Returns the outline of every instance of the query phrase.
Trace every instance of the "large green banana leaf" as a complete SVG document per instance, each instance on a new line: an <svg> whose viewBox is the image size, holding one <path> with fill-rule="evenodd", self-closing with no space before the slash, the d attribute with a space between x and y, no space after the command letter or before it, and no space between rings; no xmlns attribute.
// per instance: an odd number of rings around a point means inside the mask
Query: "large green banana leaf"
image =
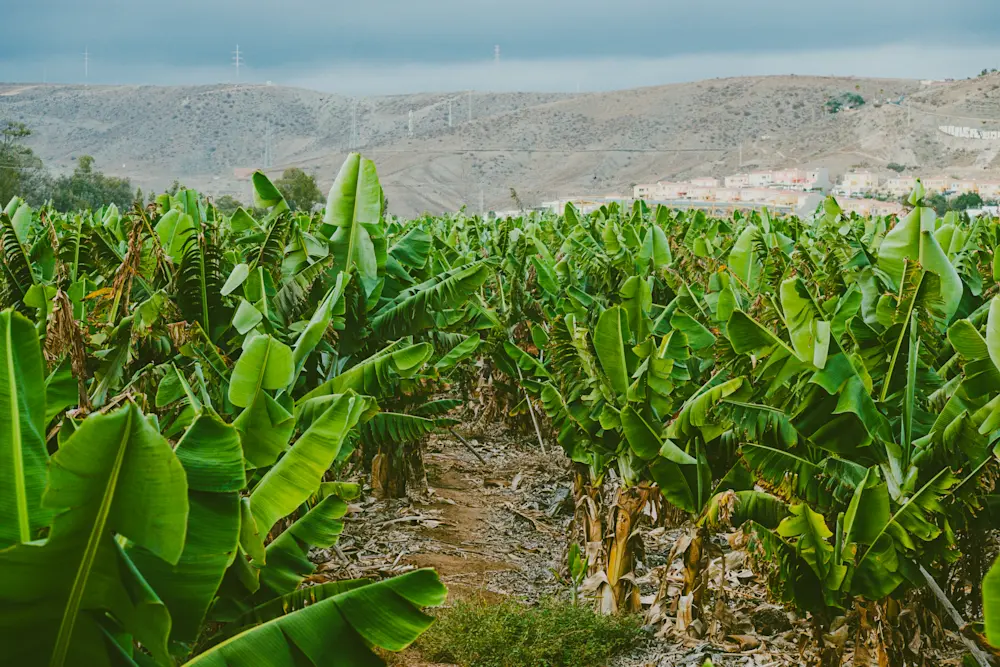
<svg viewBox="0 0 1000 667"><path fill-rule="evenodd" d="M233 405L240 407L247 407L261 390L277 390L287 387L292 378L294 368L292 350L286 345L270 336L257 336L251 340L241 355L234 368L229 388L229 398Z"/></svg>
<svg viewBox="0 0 1000 667"><path fill-rule="evenodd" d="M57 512L47 541L17 545L0 552L0 639L4 660L17 665L111 665L105 631L107 613L162 663L169 664L166 645L171 623L167 609L143 580L116 540L117 534L171 564L177 564L183 552L189 504L184 470L174 451L133 403L112 413L94 415L83 421L51 459L49 484L42 502Z"/></svg>
<svg viewBox="0 0 1000 667"><path fill-rule="evenodd" d="M384 233L381 223L382 196L375 164L356 153L351 153L345 161L329 193L322 230L330 238L335 270L350 273L354 268L366 296L373 294L380 279L380 269L385 265L387 254Z"/></svg>
<svg viewBox="0 0 1000 667"><path fill-rule="evenodd" d="M788 507L791 515L783 520L776 530L778 535L787 539L794 539L797 556L807 563L823 585L823 591L827 598L827 604L835 604L836 596L848 572L848 568L837 555L835 547L828 540L834 534L827 526L822 515L812 510L808 505L799 504Z"/></svg>
<svg viewBox="0 0 1000 667"><path fill-rule="evenodd" d="M310 548L330 548L337 542L344 526L340 519L347 513L348 504L336 495L328 495L277 537L267 547L264 562L253 563L261 569L260 579L263 590L257 594L283 595L293 592L301 583L303 578L315 571L316 566L309 558Z"/></svg>
<svg viewBox="0 0 1000 667"><path fill-rule="evenodd" d="M211 648L187 663L185 667L258 667L262 656L267 656L268 667L298 667L302 665L382 665L382 661L373 654L370 646L392 651L401 651L412 643L434 620L420 611L419 607L436 606L443 602L447 592L432 570L418 570L395 578L356 588L328 597L317 595L319 600L301 609L254 627ZM302 604L304 595L294 593L292 598L283 598L293 604ZM269 614L277 611L278 603L270 603Z"/></svg>
<svg viewBox="0 0 1000 667"><path fill-rule="evenodd" d="M336 283L327 293L316 309L294 344L292 357L294 366L293 378L289 384L293 385L303 369L307 359L322 339L331 323L335 315L343 315L345 311L343 295L350 278L348 274L340 273L337 277Z"/></svg>
<svg viewBox="0 0 1000 667"><path fill-rule="evenodd" d="M416 373L431 356L435 348L429 343L408 344L404 341L398 341L389 345L309 392L298 401L300 406L313 399L333 394L343 393L349 390L378 399L391 395L396 385L395 377L409 377Z"/></svg>
<svg viewBox="0 0 1000 667"><path fill-rule="evenodd" d="M439 311L457 308L467 301L470 297L487 279L491 272L490 265L484 261L478 261L451 269L425 282L405 290L394 299L378 309L371 320L372 332L379 340L390 340L417 333L435 325L434 314Z"/></svg>
<svg viewBox="0 0 1000 667"><path fill-rule="evenodd" d="M754 241L760 237L759 229L753 224L745 226L730 252L728 257L729 267L738 280L739 284L745 289L749 290L752 294L758 291L763 268L757 257Z"/></svg>
<svg viewBox="0 0 1000 667"><path fill-rule="evenodd" d="M856 531L870 538L870 545L860 557L854 577L854 585L856 589L870 599L879 599L892 592L904 579L904 560L908 557L907 552L916 549L918 541L930 541L941 535L941 528L931 520L934 516L943 514L942 497L946 495L957 480L948 469L943 469L919 490L904 501L891 517L884 509L877 512L870 510L864 515L859 513L855 521L858 526ZM885 505L888 501L888 494L878 492L878 504Z"/></svg>
<svg viewBox="0 0 1000 667"><path fill-rule="evenodd" d="M255 206L259 208L270 208L274 207L270 214L276 215L288 210L288 205L280 191L273 184L263 172L259 171L255 171L251 178L253 186L253 198Z"/></svg>
<svg viewBox="0 0 1000 667"><path fill-rule="evenodd" d="M749 520L773 530L789 515L789 506L782 500L765 492L754 490L728 490L715 495L706 506L699 521L714 530L739 528Z"/></svg>
<svg viewBox="0 0 1000 667"><path fill-rule="evenodd" d="M826 488L821 477L823 470L820 464L814 463L791 452L748 442L741 447L742 456L752 470L774 487L790 491L795 498L816 507L829 507L832 500L831 494Z"/></svg>
<svg viewBox="0 0 1000 667"><path fill-rule="evenodd" d="M618 396L624 397L628 391L630 374L627 365L625 346L630 337L627 313L622 307L614 307L606 310L600 315L594 335L594 344L599 362L612 388Z"/></svg>
<svg viewBox="0 0 1000 667"><path fill-rule="evenodd" d="M984 579L982 584L983 608L986 634L989 642L995 647L1000 647L1000 558L991 567Z"/></svg>
<svg viewBox="0 0 1000 667"><path fill-rule="evenodd" d="M174 450L184 468L188 482L189 511L185 549L178 562L172 565L142 548L131 549L127 552L144 577L167 606L172 620L171 639L183 642L192 642L197 639L207 612L216 595L224 574L235 558L240 530L240 491L246 483L241 446L238 433L211 411L205 411L188 427Z"/></svg>
<svg viewBox="0 0 1000 667"><path fill-rule="evenodd" d="M454 425L458 421L445 418L431 418L410 414L380 411L362 425L360 435L362 442L376 447L385 445L392 446L398 446L404 443L416 441L440 427Z"/></svg>
<svg viewBox="0 0 1000 667"><path fill-rule="evenodd" d="M286 447L294 427L294 419L288 407L272 397L266 390L279 390L288 386L294 374L293 353L289 347L270 336L261 335L250 340L233 370L229 390L229 399L236 406L245 408L232 423L240 433L245 457L255 468L272 464Z"/></svg>
<svg viewBox="0 0 1000 667"><path fill-rule="evenodd" d="M0 548L19 542L28 542L38 537L38 531L49 524L51 510L42 507L42 496L46 485L48 456L45 444L46 410L46 392L41 390L44 384L44 364L36 330L33 324L23 316L9 309L0 313L0 481Z"/></svg>
<svg viewBox="0 0 1000 667"><path fill-rule="evenodd" d="M335 397L321 416L315 419L291 448L264 476L251 495L250 501L252 513L261 535L267 534L279 519L289 514L310 497L318 489L324 475L333 463L348 432L357 424L367 405L366 398L357 395L342 394Z"/></svg>

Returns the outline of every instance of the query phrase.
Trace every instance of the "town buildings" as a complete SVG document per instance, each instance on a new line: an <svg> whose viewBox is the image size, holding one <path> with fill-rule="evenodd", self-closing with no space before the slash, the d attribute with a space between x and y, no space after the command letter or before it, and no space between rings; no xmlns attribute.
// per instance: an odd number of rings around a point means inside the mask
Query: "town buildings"
<svg viewBox="0 0 1000 667"><path fill-rule="evenodd" d="M802 206L805 199L802 194L832 192L840 201L875 202L880 203L849 204L882 216L898 212L897 203L911 193L916 183L916 176L891 173L884 175L869 169L847 171L836 186L832 186L828 169L821 167L807 169L793 168L725 175L721 184L718 178L704 176L685 181L665 181L634 186L633 196L638 199L669 202L689 201L708 202L726 205L752 204L791 207ZM931 175L921 180L927 192L951 196L975 191L987 202L1000 200L1000 180L983 180L936 175Z"/></svg>

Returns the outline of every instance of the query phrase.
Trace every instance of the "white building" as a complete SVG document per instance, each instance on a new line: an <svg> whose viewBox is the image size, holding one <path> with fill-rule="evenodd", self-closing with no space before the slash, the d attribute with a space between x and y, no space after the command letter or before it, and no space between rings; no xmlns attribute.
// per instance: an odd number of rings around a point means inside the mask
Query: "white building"
<svg viewBox="0 0 1000 667"><path fill-rule="evenodd" d="M881 187L882 190L895 197L901 197L909 194L915 186L916 177L910 176L895 176L887 179Z"/></svg>
<svg viewBox="0 0 1000 667"><path fill-rule="evenodd" d="M983 181L978 183L978 192L981 198L986 201L991 201L1000 200L1000 181Z"/></svg>
<svg viewBox="0 0 1000 667"><path fill-rule="evenodd" d="M935 176L921 180L927 193L935 192L942 193L948 189L951 184L951 179L944 176Z"/></svg>
<svg viewBox="0 0 1000 667"><path fill-rule="evenodd" d="M690 180L689 182L692 187L701 187L714 188L719 186L719 180L713 177L698 177Z"/></svg>
<svg viewBox="0 0 1000 667"><path fill-rule="evenodd" d="M958 194L969 193L978 191L977 182L973 179L959 179L950 181L949 188L953 193Z"/></svg>
<svg viewBox="0 0 1000 667"><path fill-rule="evenodd" d="M744 188L750 186L750 174L746 173L726 176L724 180L724 184L726 188Z"/></svg>
<svg viewBox="0 0 1000 667"><path fill-rule="evenodd" d="M876 189L879 183L877 174L868 170L861 170L846 173L843 178L841 184L840 189L849 195L856 193L866 193Z"/></svg>
<svg viewBox="0 0 1000 667"><path fill-rule="evenodd" d="M776 170L772 172L772 184L777 186L790 187L805 186L805 172L799 169L783 169L781 170Z"/></svg>
<svg viewBox="0 0 1000 667"><path fill-rule="evenodd" d="M769 171L757 171L749 174L749 187L769 187L774 181L773 172Z"/></svg>

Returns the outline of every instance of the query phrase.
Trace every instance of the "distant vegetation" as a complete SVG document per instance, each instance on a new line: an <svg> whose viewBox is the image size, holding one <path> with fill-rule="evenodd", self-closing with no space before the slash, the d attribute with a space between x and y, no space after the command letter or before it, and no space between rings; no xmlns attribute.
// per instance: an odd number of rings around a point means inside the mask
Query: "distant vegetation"
<svg viewBox="0 0 1000 667"><path fill-rule="evenodd" d="M134 201L142 201L142 192L133 188L129 179L109 176L97 171L94 158L88 155L80 155L72 175L54 176L46 171L42 162L24 142L33 132L25 123L4 120L0 125L0 202L8 202L16 195L34 207L49 203L60 212L84 209L96 210L112 203L120 209L129 209ZM314 177L297 168L286 169L275 184L292 210L309 210L324 199ZM243 204L228 194L215 202L221 211L230 216ZM166 191L173 196L186 188L176 179Z"/></svg>
<svg viewBox="0 0 1000 667"><path fill-rule="evenodd" d="M314 205L323 202L324 198L316 183L315 178L298 168L293 167L285 170L280 178L274 183L292 209L307 211L311 210Z"/></svg>
<svg viewBox="0 0 1000 667"><path fill-rule="evenodd" d="M926 206L933 208L938 215L941 216L950 211L956 211L960 212L972 208L977 208L981 207L986 203L978 193L971 192L958 195L949 199L943 193L934 193L926 196L924 200ZM908 196L903 198L903 203L907 204Z"/></svg>
<svg viewBox="0 0 1000 667"><path fill-rule="evenodd" d="M94 170L94 159L87 155L78 157L76 168L72 174L54 177L45 170L41 160L22 142L33 133L24 123L5 120L0 126L0 201L7 202L17 195L35 207L50 202L60 213L78 209L97 209L112 202L120 208L128 208L134 200L133 190L129 179L108 176Z"/></svg>
<svg viewBox="0 0 1000 667"><path fill-rule="evenodd" d="M830 98L824 105L829 113L834 114L845 109L851 109L860 107L865 104L865 100L860 94L851 92L846 92Z"/></svg>

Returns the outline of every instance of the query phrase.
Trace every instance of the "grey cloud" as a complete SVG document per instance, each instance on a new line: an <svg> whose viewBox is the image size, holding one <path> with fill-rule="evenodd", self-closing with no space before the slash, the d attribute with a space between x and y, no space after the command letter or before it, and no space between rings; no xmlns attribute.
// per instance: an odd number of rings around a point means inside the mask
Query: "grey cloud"
<svg viewBox="0 0 1000 667"><path fill-rule="evenodd" d="M494 43L501 45L503 59L668 58L711 53L789 53L816 49L878 47L888 43L933 46L956 44L973 47L993 41L1000 35L1000 4L994 0L960 0L943 5L935 0L842 0L835 2L716 0L376 0L287 0L279 3L260 0L178 0L171 2L140 0L11 0L15 6L4 9L5 23L14 26L0 41L0 60L10 69L34 67L42 61L79 59L85 45L96 61L120 67L124 63L151 68L205 68L226 64L236 42L246 51L246 65L259 69L334 67L358 63L464 63L490 60ZM738 74L740 62L733 62L733 74Z"/></svg>

